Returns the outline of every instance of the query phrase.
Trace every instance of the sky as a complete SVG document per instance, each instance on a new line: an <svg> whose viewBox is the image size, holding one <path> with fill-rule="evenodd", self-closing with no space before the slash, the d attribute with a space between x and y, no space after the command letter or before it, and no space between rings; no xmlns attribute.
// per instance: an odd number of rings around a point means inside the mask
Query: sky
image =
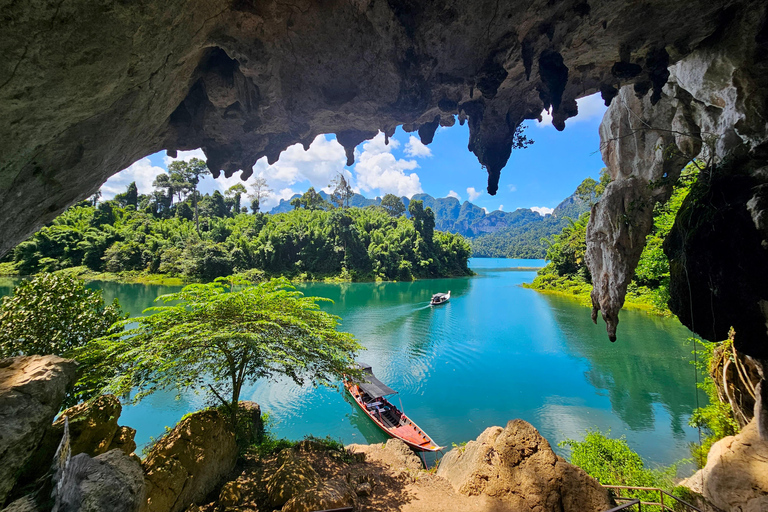
<svg viewBox="0 0 768 512"><path fill-rule="evenodd" d="M496 210L513 211L519 208L530 208L542 214L548 213L573 192L580 182L589 176L597 180L603 165L599 151L598 127L606 109L598 94L578 100L579 115L566 121L566 128L562 133L555 130L547 113L543 111L542 122L528 121L525 135L535 142L526 149L514 150L502 173L498 193L492 197L486 192L487 176L474 155L467 150L469 135L468 126L439 127L431 145L423 146L416 133L406 133L399 127L387 146L382 133L356 147L354 164L347 168L345 152L332 135L319 135L306 152L300 144L289 147L272 166L268 165L265 157L254 165L254 175L266 178L273 192L262 203L262 211L267 211L284 199L305 191L311 186L328 190L329 183L342 171L350 180L354 191L371 198L390 193L408 197L423 192L436 197L454 196L461 201L469 200L490 212ZM192 151L179 151L177 158L172 159L162 152L145 157L109 179L101 188L104 201L124 191L130 182L136 181L139 192L145 194L152 190L152 181L175 159L206 158L200 149ZM217 189L223 191L241 181L238 173L230 179L205 177L199 186L203 193L210 193Z"/></svg>

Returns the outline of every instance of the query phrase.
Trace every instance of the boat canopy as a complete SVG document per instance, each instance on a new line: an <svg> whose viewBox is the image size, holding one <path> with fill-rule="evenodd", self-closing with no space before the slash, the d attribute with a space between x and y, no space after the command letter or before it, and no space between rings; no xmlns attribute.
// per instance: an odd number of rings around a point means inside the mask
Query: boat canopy
<svg viewBox="0 0 768 512"><path fill-rule="evenodd" d="M358 386L369 395L376 398L398 393L384 384L373 375L372 368L370 365L363 363L359 363L359 367L364 373L364 377L365 381L358 383Z"/></svg>
<svg viewBox="0 0 768 512"><path fill-rule="evenodd" d="M432 298L438 298L447 297L448 294L446 293L437 293L433 295Z"/></svg>

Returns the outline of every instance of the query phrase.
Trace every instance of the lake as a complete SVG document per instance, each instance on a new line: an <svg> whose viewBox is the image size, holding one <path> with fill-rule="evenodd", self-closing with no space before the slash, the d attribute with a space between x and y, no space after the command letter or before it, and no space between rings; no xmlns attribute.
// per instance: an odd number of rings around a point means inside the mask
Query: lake
<svg viewBox="0 0 768 512"><path fill-rule="evenodd" d="M340 329L353 333L365 348L358 359L371 365L378 378L397 391L405 412L439 444L449 446L474 439L485 429L519 417L531 423L554 445L566 438L581 439L588 428L609 429L612 436L625 435L631 447L652 463L667 464L689 456L688 444L698 440L697 431L687 425L696 400L690 332L675 319L662 318L635 311L621 311L617 343L609 343L602 320L593 325L590 310L567 298L539 293L521 286L534 278L535 272L512 269L544 265L542 260L472 259L469 266L478 274L472 277L397 283L308 283L297 286L303 293L333 299L322 308L343 318ZM376 443L388 439L338 388L300 387L286 380L257 382L242 392L242 399L256 401L270 416L277 436L298 439L305 435L330 436L346 443ZM153 395L137 405L124 407L120 423L137 429L136 441L141 446L177 422L186 413L206 406L206 397L188 393L176 399L174 392ZM117 296L125 310L136 316L157 296L176 291L178 287L105 283L91 283L102 289L108 302ZM450 302L433 308L427 304L433 293L451 290ZM9 292L7 280L0 283L0 294ZM699 392L699 400L705 405L706 396Z"/></svg>

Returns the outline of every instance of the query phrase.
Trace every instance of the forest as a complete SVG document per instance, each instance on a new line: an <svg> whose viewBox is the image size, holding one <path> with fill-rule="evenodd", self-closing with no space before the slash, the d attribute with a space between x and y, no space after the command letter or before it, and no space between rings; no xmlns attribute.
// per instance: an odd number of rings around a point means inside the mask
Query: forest
<svg viewBox="0 0 768 512"><path fill-rule="evenodd" d="M176 276L193 280L210 281L217 277L246 272L267 277L283 275L293 279L319 279L335 277L350 280L409 280L419 278L471 275L467 265L471 250L463 236L435 231L434 213L420 201L412 201L408 207L409 219L404 204L358 208L344 206L351 192L347 183L339 183L332 197L335 204L325 201L312 189L293 201L294 211L273 215L258 212L259 195L252 196L250 214L240 203L247 190L239 183L223 194L218 191L203 196L195 189L205 165L194 159L189 162L173 162L168 173L157 177L154 194L140 195L132 182L125 192L108 201L89 200L76 204L16 248L3 262L3 273L25 275L73 268L118 274L130 272Z"/></svg>
<svg viewBox="0 0 768 512"><path fill-rule="evenodd" d="M675 185L670 199L664 203L658 203L654 209L653 229L646 239L646 245L643 251L633 279L628 288L625 305L651 310L661 314L669 314L667 303L669 299L669 262L663 251L662 244L673 226L678 210L698 178L699 168L693 162L685 168ZM547 265L539 271L530 287L535 289L572 295L588 304L592 285L591 276L585 261L586 245L586 230L591 212L586 212L576 220L570 219L568 224L560 233L545 240L548 247L546 254ZM594 190L596 201L605 187L606 181L602 180ZM590 184L582 192L586 191Z"/></svg>

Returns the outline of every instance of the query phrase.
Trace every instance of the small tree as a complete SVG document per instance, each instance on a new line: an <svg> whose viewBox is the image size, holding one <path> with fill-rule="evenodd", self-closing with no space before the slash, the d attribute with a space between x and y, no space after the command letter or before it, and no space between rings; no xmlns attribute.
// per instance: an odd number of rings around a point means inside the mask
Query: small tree
<svg viewBox="0 0 768 512"><path fill-rule="evenodd" d="M330 206L319 193L315 191L314 187L310 187L302 196L292 199L290 203L296 210L302 208L310 210L319 210L321 209L326 210Z"/></svg>
<svg viewBox="0 0 768 512"><path fill-rule="evenodd" d="M170 176L170 180L173 185L175 190L193 194L192 198L197 234L200 235L198 205L198 194L197 187L202 177L210 173L203 159L193 158L188 161L175 161L168 165L168 169Z"/></svg>
<svg viewBox="0 0 768 512"><path fill-rule="evenodd" d="M267 197L273 190L269 188L267 180L261 176L254 176L253 180L249 183L254 192L248 196L253 201L251 202L253 213L258 213L260 205L263 199Z"/></svg>
<svg viewBox="0 0 768 512"><path fill-rule="evenodd" d="M343 174L344 173L339 173L330 184L329 186L334 187L334 189L331 195L331 202L340 208L345 208L349 207L349 201L354 193L349 183Z"/></svg>
<svg viewBox="0 0 768 512"><path fill-rule="evenodd" d="M228 188L225 192L225 197L232 199L232 210L233 216L241 212L241 199L242 195L247 193L245 186L240 183L238 183Z"/></svg>
<svg viewBox="0 0 768 512"><path fill-rule="evenodd" d="M401 216L405 213L406 209L401 198L392 194L387 194L382 198L381 205L387 212L391 216L396 218Z"/></svg>
<svg viewBox="0 0 768 512"><path fill-rule="evenodd" d="M253 286L227 278L219 278L214 283L189 285L180 292L159 297L167 305L149 308L145 312L154 314L131 319L139 324L129 331L95 340L81 351L83 356L120 369L110 385L111 391L124 395L134 391L133 400L137 401L158 390L168 388L206 390L229 410L231 420L236 424L237 406L243 386L249 382L278 375L288 376L298 384L309 383L328 385L348 370L359 347L351 334L336 331L339 317L320 311L318 302L325 299L303 296L284 277Z"/></svg>
<svg viewBox="0 0 768 512"><path fill-rule="evenodd" d="M126 193L126 205L131 205L137 208L138 202L138 191L137 186L135 180L128 185Z"/></svg>
<svg viewBox="0 0 768 512"><path fill-rule="evenodd" d="M83 282L74 278L52 274L40 274L30 280L23 281L16 286L12 295L3 298L0 308L0 358L12 357L22 355L44 355L51 354L71 358L82 347L93 339L120 332L121 328L112 325L125 318L117 299L105 306L101 291L87 288ZM104 375L91 371L86 364L80 367L82 377L65 401L67 406L94 395L93 389L101 386Z"/></svg>

